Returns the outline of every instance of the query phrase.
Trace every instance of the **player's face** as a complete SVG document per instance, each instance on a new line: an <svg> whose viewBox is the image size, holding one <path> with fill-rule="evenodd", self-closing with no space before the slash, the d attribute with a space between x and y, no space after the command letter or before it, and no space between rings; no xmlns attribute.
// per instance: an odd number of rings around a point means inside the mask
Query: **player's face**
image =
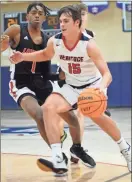
<svg viewBox="0 0 133 182"><path fill-rule="evenodd" d="M77 20L74 22L71 16L67 14L63 13L60 17L59 21L60 23L60 27L63 35L66 36L72 34L76 31L79 30L79 25L80 21L78 20Z"/></svg>
<svg viewBox="0 0 133 182"><path fill-rule="evenodd" d="M35 27L41 26L42 24L45 20L45 14L43 8L39 6L35 6L37 7L33 7L29 13L27 15L27 19L29 23L30 24Z"/></svg>
<svg viewBox="0 0 133 182"><path fill-rule="evenodd" d="M88 19L88 12L87 12L83 10L81 12L82 23L82 27L85 28L86 28Z"/></svg>

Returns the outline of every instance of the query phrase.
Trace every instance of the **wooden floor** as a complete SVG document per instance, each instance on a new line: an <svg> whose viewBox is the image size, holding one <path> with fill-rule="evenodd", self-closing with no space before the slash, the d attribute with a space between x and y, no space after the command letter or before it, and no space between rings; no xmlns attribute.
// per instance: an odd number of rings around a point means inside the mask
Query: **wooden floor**
<svg viewBox="0 0 133 182"><path fill-rule="evenodd" d="M1 182L58 182L56 181L65 182L131 182L131 175L128 171L124 157L122 156L116 143L96 125L89 119L85 117L85 128L83 140L82 145L86 151L87 149L89 154L94 158L97 163L97 167L94 169L90 169L80 163L79 165L73 165L69 163L68 177L59 178L53 176L53 173L47 173L42 171L37 167L36 162L39 156L44 156L50 160L52 154L50 149L47 145L42 139L37 129L35 122L28 117L23 111L16 111L2 111L1 124L2 124L1 133L1 160ZM113 119L115 120L121 131L123 136L130 145L131 143L131 109L128 108L110 109ZM68 127L66 124L65 129L68 136L63 145L63 151L70 159L70 149L72 142ZM23 155L28 154L30 155Z"/></svg>
<svg viewBox="0 0 133 182"><path fill-rule="evenodd" d="M52 172L44 172L39 169L36 164L36 159L37 161L38 156L30 155L7 154L1 154L1 182L58 182L56 181L65 182L116 182L131 182L131 175L128 171L127 167L123 166L107 164L103 163L97 163L97 167L94 169L90 169L80 163L81 164L69 164L69 169L68 176L66 177L54 177Z"/></svg>

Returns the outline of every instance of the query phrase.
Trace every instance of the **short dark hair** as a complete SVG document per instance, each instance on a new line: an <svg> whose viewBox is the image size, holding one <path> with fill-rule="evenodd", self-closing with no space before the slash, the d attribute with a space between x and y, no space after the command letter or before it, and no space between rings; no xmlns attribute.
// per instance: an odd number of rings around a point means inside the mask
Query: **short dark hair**
<svg viewBox="0 0 133 182"><path fill-rule="evenodd" d="M38 6L42 7L44 12L46 16L50 14L50 9L43 4L44 3L39 2L35 2L30 4L29 5L27 9L27 14L30 12L33 7L37 8L35 7Z"/></svg>
<svg viewBox="0 0 133 182"><path fill-rule="evenodd" d="M59 19L60 17L63 13L68 15L71 16L75 23L76 20L78 20L80 21L79 27L81 27L82 22L81 15L81 11L78 10L78 8L72 5L68 5L68 6L63 7L58 11L58 15Z"/></svg>
<svg viewBox="0 0 133 182"><path fill-rule="evenodd" d="M82 3L79 4L73 5L78 7L77 8L81 11L85 11L88 12L88 6Z"/></svg>

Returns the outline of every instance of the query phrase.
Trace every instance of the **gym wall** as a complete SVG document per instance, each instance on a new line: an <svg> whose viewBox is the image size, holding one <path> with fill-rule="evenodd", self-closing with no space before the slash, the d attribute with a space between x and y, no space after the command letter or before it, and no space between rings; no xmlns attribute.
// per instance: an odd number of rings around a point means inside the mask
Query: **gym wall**
<svg viewBox="0 0 133 182"><path fill-rule="evenodd" d="M113 77L113 81L108 90L109 103L108 101L109 107L131 107L131 32L123 32L122 27L122 10L116 7L116 2L110 2L108 9L102 12L97 15L93 15L89 13L88 14L89 19L88 23L87 28L94 31L96 35L96 41L104 55L108 63L111 72ZM18 107L8 93L9 91L8 87L9 77L9 67L10 63L9 62L8 57L10 50L8 50L1 54L1 105L2 109L18 109ZM26 12L26 9L29 3L25 2L21 3L14 3L14 5L10 3L1 5L1 13L14 12ZM69 2L45 2L45 5L52 9L57 9L65 5L71 4ZM56 70L56 66L55 62L52 66L52 70L54 71ZM70 2L73 4L76 2Z"/></svg>

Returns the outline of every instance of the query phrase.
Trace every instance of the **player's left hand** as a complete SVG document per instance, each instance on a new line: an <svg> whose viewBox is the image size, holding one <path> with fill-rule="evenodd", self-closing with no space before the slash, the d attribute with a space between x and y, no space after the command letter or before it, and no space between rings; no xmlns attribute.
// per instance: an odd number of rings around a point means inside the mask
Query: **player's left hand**
<svg viewBox="0 0 133 182"><path fill-rule="evenodd" d="M105 92L106 92L105 89L107 89L101 86L94 88L100 93L105 93L103 94L107 97L105 98L108 98Z"/></svg>

